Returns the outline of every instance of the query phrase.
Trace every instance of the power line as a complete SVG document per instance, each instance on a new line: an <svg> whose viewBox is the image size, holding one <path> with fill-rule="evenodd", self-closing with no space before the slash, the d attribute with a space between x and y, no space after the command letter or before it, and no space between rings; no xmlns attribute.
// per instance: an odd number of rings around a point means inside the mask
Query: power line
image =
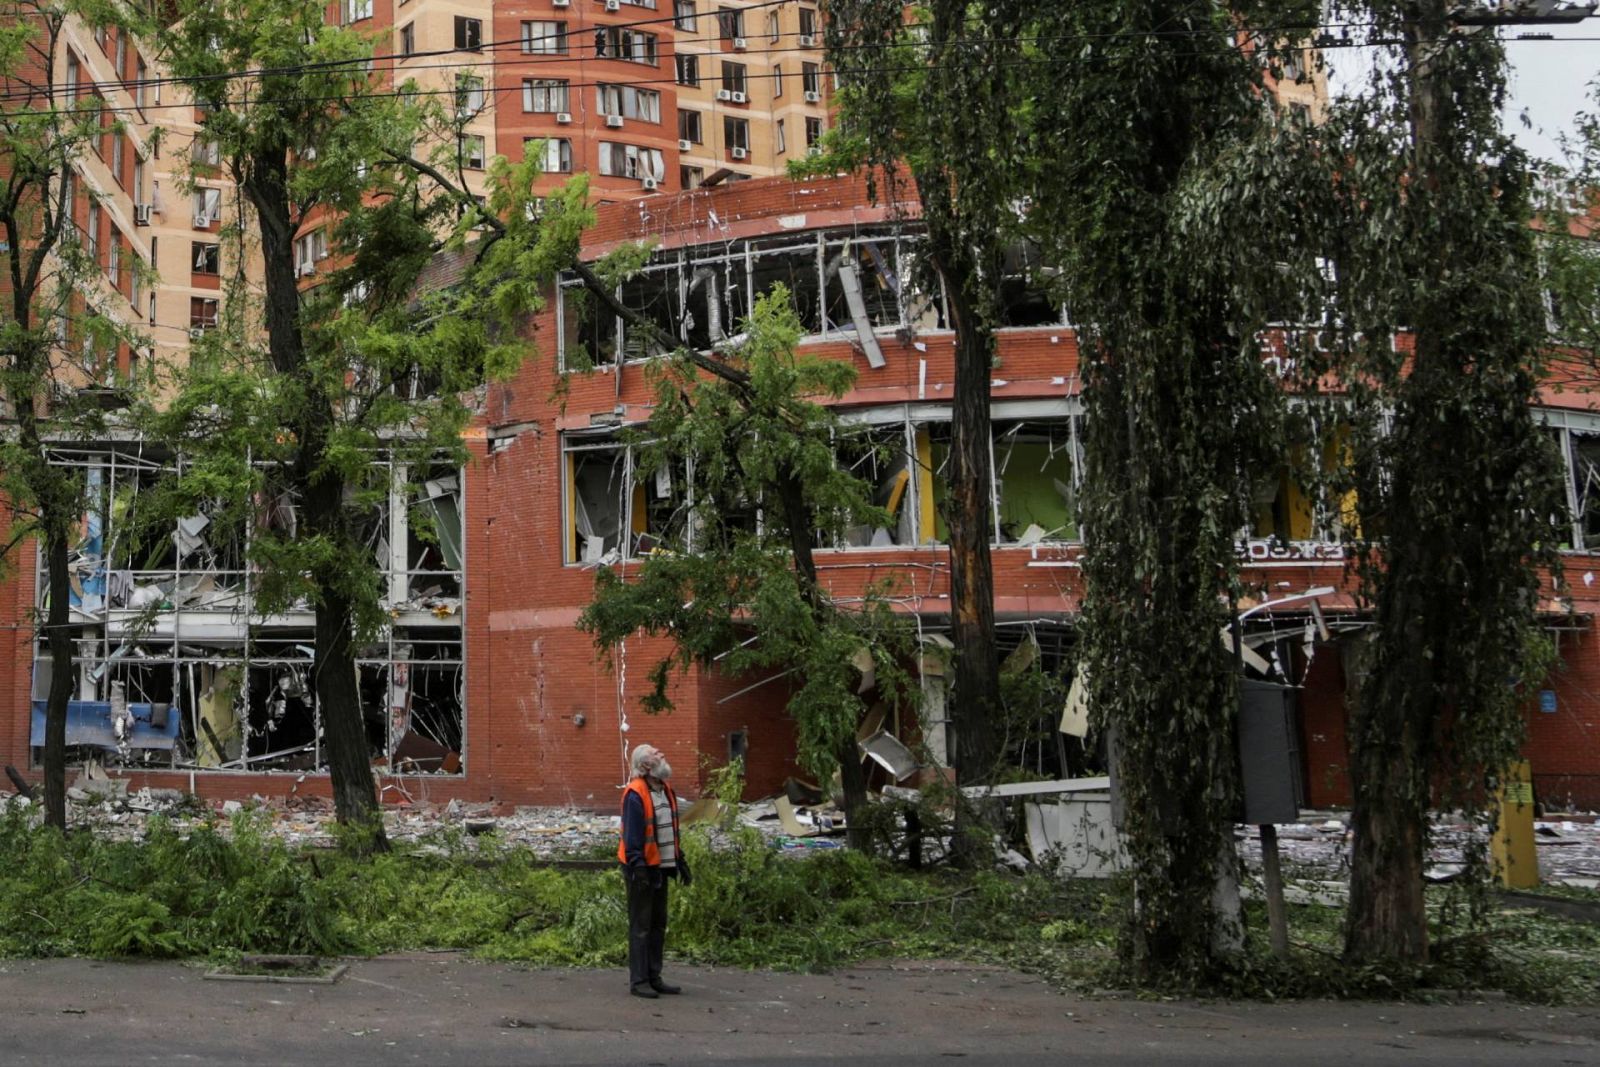
<svg viewBox="0 0 1600 1067"><path fill-rule="evenodd" d="M460 86L436 89L400 89L336 95L241 98L221 102L223 107L249 104L281 106L291 104L347 102L369 100L457 95L463 91ZM674 77L605 79L567 82L570 89L600 86L657 86L682 84ZM915 73L948 68L920 64L894 67L822 68L818 74L826 76L843 76L872 73ZM1318 51L1388 47L1407 43L1401 38L1376 38L1365 41L1330 42L1317 46ZM1083 60L1078 54L1008 61L1004 67L1043 66ZM1234 54L1242 50L1238 45L1167 54L1173 58ZM122 110L109 104L95 107L58 109L57 115L81 114L98 115L110 110ZM139 111L195 108L194 101L135 105ZM473 90L489 94L521 91L521 85L486 86ZM1570 41L1600 41L1600 37L1586 38L1531 38L1521 42L1560 43ZM793 77L795 72L745 74L746 81ZM437 65L436 69L458 66L462 69L479 69L473 63ZM1449 40L1466 41L1472 38L1453 37ZM550 62L584 62L565 59Z"/></svg>
<svg viewBox="0 0 1600 1067"><path fill-rule="evenodd" d="M271 68L257 68L183 77L168 76L122 81L77 83L76 89L95 92L119 87L130 91L167 85L189 87L202 83L326 71L357 70L378 62L408 62L413 59L460 55L468 49L450 48L399 54L392 53ZM598 24L573 32L513 38L480 45L472 54L520 45L527 59L507 60L493 59L490 66L543 63L580 63L592 60L632 61L622 56L559 54L528 50L528 45L541 42L562 43L589 30L624 29L675 21L675 15L621 23ZM1099 33L982 39L971 44L1007 44L1125 40L1173 37L1212 37L1215 30L1189 28L1166 30L1159 28L1147 31L1110 31ZM1251 36L1329 33L1334 30L1373 29L1376 23L1321 23L1289 25L1249 31ZM904 39L890 42L842 46L829 51L861 51L907 47L934 47L931 42ZM408 66L407 70L469 68L479 65L465 60L453 63ZM756 54L819 52L823 49L796 47L759 49ZM57 94L53 87L41 93L0 94L0 100ZM798 0L770 0L742 10L751 11L792 3ZM676 48L661 55L726 56L730 53L679 52ZM700 44L727 39L695 36L687 40ZM157 108L192 106L188 104L156 104ZM779 37L801 37L801 33L784 31Z"/></svg>

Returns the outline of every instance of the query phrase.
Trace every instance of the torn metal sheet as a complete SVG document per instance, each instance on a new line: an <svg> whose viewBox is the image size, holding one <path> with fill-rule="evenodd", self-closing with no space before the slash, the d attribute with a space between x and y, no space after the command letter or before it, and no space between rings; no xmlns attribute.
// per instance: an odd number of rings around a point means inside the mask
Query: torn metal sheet
<svg viewBox="0 0 1600 1067"><path fill-rule="evenodd" d="M1238 642L1240 657L1245 665L1261 674L1266 675L1272 673L1271 663L1242 642ZM1225 647L1230 653L1234 652L1236 645L1235 638L1231 627L1225 627L1220 631L1219 638Z"/></svg>
<svg viewBox="0 0 1600 1067"><path fill-rule="evenodd" d="M735 811L714 797L702 797L691 804L680 814L680 824L686 826L701 822L705 822L715 825L725 825L733 821Z"/></svg>
<svg viewBox="0 0 1600 1067"><path fill-rule="evenodd" d="M1126 867L1127 856L1111 821L1109 794L1089 793L1058 802L1031 802L1024 805L1030 849L1036 862L1055 861L1059 875L1069 878L1108 878Z"/></svg>
<svg viewBox="0 0 1600 1067"><path fill-rule="evenodd" d="M818 828L814 825L808 825L800 821L795 806L787 796L779 796L775 802L780 823L786 833L791 836L800 837L813 836L818 833Z"/></svg>
<svg viewBox="0 0 1600 1067"><path fill-rule="evenodd" d="M1010 783L992 786L968 786L962 788L963 794L972 797L1010 797L1107 791L1110 787L1109 775L1076 779Z"/></svg>
<svg viewBox="0 0 1600 1067"><path fill-rule="evenodd" d="M897 782L908 777L918 769L918 763L912 751L896 738L884 731L880 731L859 744L864 754L882 767L893 776Z"/></svg>
<svg viewBox="0 0 1600 1067"><path fill-rule="evenodd" d="M180 557L190 556L207 545L201 535L211 521L204 515L179 517L176 523L174 537Z"/></svg>
<svg viewBox="0 0 1600 1067"><path fill-rule="evenodd" d="M1076 672L1067 697L1059 729L1061 733L1080 738L1085 738L1089 731L1089 708L1086 669L1080 665Z"/></svg>
<svg viewBox="0 0 1600 1067"><path fill-rule="evenodd" d="M877 369L886 367L886 361L875 336L867 311L859 277L853 263L845 262L840 264L838 274L852 321L855 326L857 341L872 368Z"/></svg>
<svg viewBox="0 0 1600 1067"><path fill-rule="evenodd" d="M849 661L851 666L857 670L861 677L857 690L857 694L865 694L875 686L875 665L871 649L864 646L855 652Z"/></svg>

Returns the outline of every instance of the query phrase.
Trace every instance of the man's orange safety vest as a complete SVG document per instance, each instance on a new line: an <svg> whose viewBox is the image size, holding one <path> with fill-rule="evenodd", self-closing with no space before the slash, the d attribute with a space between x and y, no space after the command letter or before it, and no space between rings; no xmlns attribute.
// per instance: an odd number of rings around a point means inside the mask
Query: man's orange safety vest
<svg viewBox="0 0 1600 1067"><path fill-rule="evenodd" d="M625 789L621 802L625 810L628 793L637 793L641 798L648 835L644 845L645 864L652 867L660 867L660 854L657 839L657 828L651 792L645 778L634 778ZM675 794L669 785L662 784L670 808L674 839L679 841L678 808ZM627 864L626 840L619 840L618 853L619 862Z"/></svg>

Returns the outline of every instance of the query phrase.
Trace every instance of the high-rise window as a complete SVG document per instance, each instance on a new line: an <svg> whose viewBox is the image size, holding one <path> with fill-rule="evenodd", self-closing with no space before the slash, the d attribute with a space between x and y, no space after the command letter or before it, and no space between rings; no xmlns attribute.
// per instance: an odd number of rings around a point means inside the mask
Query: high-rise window
<svg viewBox="0 0 1600 1067"><path fill-rule="evenodd" d="M539 79L523 79L523 111L531 113L562 113L571 111L569 97L569 83L565 80Z"/></svg>
<svg viewBox="0 0 1600 1067"><path fill-rule="evenodd" d="M740 149L748 151L749 145L749 124L748 120L731 116L724 116L724 142L726 147L730 149Z"/></svg>
<svg viewBox="0 0 1600 1067"><path fill-rule="evenodd" d="M808 149L819 142L823 133L823 124L821 118L807 117L805 121L806 143Z"/></svg>
<svg viewBox="0 0 1600 1067"><path fill-rule="evenodd" d="M721 40L729 40L744 38L743 10L723 7L717 9L717 16L719 35Z"/></svg>
<svg viewBox="0 0 1600 1067"><path fill-rule="evenodd" d="M654 65L658 63L658 40L656 35L625 27L610 26L597 29L595 35L595 54L597 58L607 58Z"/></svg>
<svg viewBox="0 0 1600 1067"><path fill-rule="evenodd" d="M485 147L485 138L481 135L462 134L459 139L458 146L462 166L467 169L482 170L486 164Z"/></svg>
<svg viewBox="0 0 1600 1067"><path fill-rule="evenodd" d="M800 6L798 10L799 26L799 34L803 37L810 37L814 39L817 33L817 10Z"/></svg>
<svg viewBox="0 0 1600 1067"><path fill-rule="evenodd" d="M783 72L781 66L775 64L773 68L772 81L774 99L781 98L784 92L784 81Z"/></svg>
<svg viewBox="0 0 1600 1067"><path fill-rule="evenodd" d="M674 25L677 30L685 32L692 32L696 31L697 15L695 0L675 0L674 9Z"/></svg>
<svg viewBox="0 0 1600 1067"><path fill-rule="evenodd" d="M485 88L484 81L480 76L458 74L455 94L457 115L460 119L469 119L479 114L485 106Z"/></svg>
<svg viewBox="0 0 1600 1067"><path fill-rule="evenodd" d="M694 54L679 53L675 56L676 68L676 80L678 84L697 88L700 84L698 56Z"/></svg>
<svg viewBox="0 0 1600 1067"><path fill-rule="evenodd" d="M703 142L702 112L694 110L679 110L678 115L678 135L681 140L685 140L698 144Z"/></svg>
<svg viewBox="0 0 1600 1067"><path fill-rule="evenodd" d="M721 86L723 90L736 93L746 93L748 88L746 68L745 64L723 61L721 65Z"/></svg>
<svg viewBox="0 0 1600 1067"><path fill-rule="evenodd" d="M562 138L525 138L524 143L525 152L542 152L541 169L544 173L568 173L572 171L572 150L570 140Z"/></svg>
<svg viewBox="0 0 1600 1067"><path fill-rule="evenodd" d="M218 324L219 301L215 298L207 298L191 297L190 329L214 329Z"/></svg>
<svg viewBox="0 0 1600 1067"><path fill-rule="evenodd" d="M780 119L775 122L775 144L776 152L781 154L786 152L786 143L785 120Z"/></svg>
<svg viewBox="0 0 1600 1067"><path fill-rule="evenodd" d="M802 64L802 89L808 93L820 93L821 87L820 72L818 64L806 62Z"/></svg>
<svg viewBox="0 0 1600 1067"><path fill-rule="evenodd" d="M563 21L523 21L521 25L522 50L524 54L566 54L568 50L567 22Z"/></svg>
<svg viewBox="0 0 1600 1067"><path fill-rule="evenodd" d="M598 112L603 115L656 123L660 122L660 93L653 90L637 89L631 86L601 84L596 87Z"/></svg>
<svg viewBox="0 0 1600 1067"><path fill-rule="evenodd" d="M205 242L192 242L191 272L195 274L210 275L218 275L220 271L220 244Z"/></svg>
<svg viewBox="0 0 1600 1067"><path fill-rule="evenodd" d="M599 173L603 175L642 179L648 178L658 180L665 177L664 159L660 150L613 142L599 142Z"/></svg>
<svg viewBox="0 0 1600 1067"><path fill-rule="evenodd" d="M416 51L415 28L415 23L408 23L400 28L399 35L399 54L404 57L413 55Z"/></svg>
<svg viewBox="0 0 1600 1067"><path fill-rule="evenodd" d="M480 19L457 16L454 19L454 49L475 52L482 50L482 23Z"/></svg>
<svg viewBox="0 0 1600 1067"><path fill-rule="evenodd" d="M348 24L372 18L373 12L373 0L344 0L345 23Z"/></svg>

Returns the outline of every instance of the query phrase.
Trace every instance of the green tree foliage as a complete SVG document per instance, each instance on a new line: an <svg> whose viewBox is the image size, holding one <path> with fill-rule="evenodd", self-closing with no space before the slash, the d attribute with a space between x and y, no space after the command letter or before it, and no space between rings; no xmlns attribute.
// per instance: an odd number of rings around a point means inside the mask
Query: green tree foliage
<svg viewBox="0 0 1600 1067"><path fill-rule="evenodd" d="M461 437L475 387L514 370L528 346L516 326L535 309L590 217L582 178L535 210L530 200L538 152L516 167L496 159L488 175L489 197L481 206L467 190L457 135L468 114L389 87L367 69L373 42L355 31L327 25L319 0L186 0L179 23L161 31L164 57L207 114L203 128L250 208L244 240L258 240L265 285L259 306L241 285L229 304L246 310L198 347L173 403L153 419L156 431L190 457L174 495L180 509L220 498L240 522L254 522L255 500L288 499L300 508L294 530L258 528L250 549L261 574L257 608L268 613L304 599L315 609L317 701L340 822L372 826L374 847L383 847L355 672L355 649L387 623L367 532L392 485L380 458L392 458L413 483L467 459ZM300 287L295 238L321 226L330 252L313 286ZM433 265L466 266L467 281L435 289L426 272Z"/></svg>
<svg viewBox="0 0 1600 1067"><path fill-rule="evenodd" d="M1038 63L1032 71L1039 106L1031 130L1037 180L1029 222L1061 276L1080 334L1087 419L1082 650L1094 716L1113 738L1133 883L1123 953L1141 979L1156 982L1203 981L1227 963L1237 918L1214 894L1219 879L1232 880L1234 861L1229 832L1238 790L1232 732L1238 696L1235 661L1218 636L1229 627L1239 590L1235 540L1248 519L1249 488L1262 470L1278 466L1280 389L1263 365L1255 334L1266 320L1264 295L1233 284L1241 232L1259 258L1261 230L1224 203L1240 193L1237 154L1273 129L1274 118L1259 75L1281 24L1296 24L1304 4L1255 4L1247 17L1207 0L1177 4L1089 0L1044 11L1032 24L1041 41L1068 41L1072 62ZM1239 46L1241 21L1252 27L1256 55Z"/></svg>
<svg viewBox="0 0 1600 1067"><path fill-rule="evenodd" d="M75 688L69 561L83 516L84 480L75 472L52 463L52 448L64 440L94 440L108 423L101 403L103 387L130 384L116 380L115 352L120 343L142 348L145 339L107 311L120 296L105 278L111 252L97 234L86 234L74 218L99 199L86 183L72 179L74 164L101 135L122 136L121 123L86 86L70 85L62 33L69 20L80 16L99 26L117 26L124 21L119 11L103 4L20 2L9 6L0 33L0 289L0 571L4 571L16 546L34 538L41 544L47 589L42 620L51 670L44 751L46 821L65 828L65 734L67 703ZM116 266L146 283L150 272L134 255L123 255Z"/></svg>
<svg viewBox="0 0 1600 1067"><path fill-rule="evenodd" d="M831 141L834 152L812 166L830 169L842 164L879 169L883 196L895 203L903 198L908 177L927 231L927 266L941 278L957 338L946 521L950 530L952 636L956 649L952 705L953 759L965 782L991 781L999 766L1000 675L994 641L993 577L990 556L992 482L989 398L1005 255L1020 231L1018 211L1034 160L1024 130L1032 113L1051 106L1052 96L1029 99L1023 35L1040 6L1023 0L999 0L979 6L963 0L936 0L911 10L897 0L838 0L830 5L826 39L831 63L841 73L840 129ZM961 836L957 847L970 863L982 860L987 851Z"/></svg>
<svg viewBox="0 0 1600 1067"><path fill-rule="evenodd" d="M1350 18L1373 21L1380 36L1403 40L1391 68L1329 125L1324 158L1336 161L1337 207L1321 220L1339 272L1338 307L1348 345L1332 362L1356 403L1391 413L1392 430L1357 437L1354 468L1367 473L1360 486L1362 580L1375 619L1366 676L1351 711L1354 851L1346 952L1353 961L1413 966L1429 956L1422 876L1428 838L1427 812L1435 798L1475 814L1524 737L1520 681L1542 678L1551 654L1538 626L1540 566L1556 567L1564 500L1553 449L1532 414L1546 336L1530 202L1532 176L1526 158L1499 126L1506 79L1503 49L1490 34L1453 32L1444 0L1348 5Z"/></svg>
<svg viewBox="0 0 1600 1067"><path fill-rule="evenodd" d="M1560 165L1547 165L1547 180L1536 193L1537 225L1542 236L1539 249L1548 302L1547 309L1553 344L1568 351L1569 359L1552 361L1549 377L1555 384L1591 388L1600 380L1600 367L1596 363L1596 353L1600 351L1600 245L1596 245L1595 218L1596 196L1600 189L1600 109L1600 81L1590 84L1590 106L1575 115L1574 131L1563 146L1567 155Z"/></svg>
<svg viewBox="0 0 1600 1067"><path fill-rule="evenodd" d="M835 438L847 432L824 402L841 398L855 381L851 365L795 351L802 331L786 290L780 287L756 301L738 342L713 353L678 351L651 364L656 401L650 418L636 434L636 477L647 485L663 474L691 501L677 538L660 545L635 567L600 569L594 599L578 623L605 653L636 632L671 638L674 651L651 667L647 710L667 711L672 675L695 666L748 677L778 671L787 677L787 708L796 725L801 762L823 782L837 769L842 777L853 835L865 797L855 733L862 712L860 652L870 653L879 697L892 700L908 695L904 665L913 649L906 622L895 614L882 589L870 588L860 603L838 604L820 584L812 548L838 544L851 526L884 524L888 517L871 503L872 487L835 462Z"/></svg>

